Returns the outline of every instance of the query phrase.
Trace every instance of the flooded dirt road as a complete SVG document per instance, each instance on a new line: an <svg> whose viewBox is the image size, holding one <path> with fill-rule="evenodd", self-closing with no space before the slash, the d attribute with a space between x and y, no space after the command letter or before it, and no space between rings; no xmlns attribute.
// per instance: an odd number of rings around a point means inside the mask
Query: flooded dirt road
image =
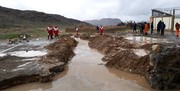
<svg viewBox="0 0 180 91"><path fill-rule="evenodd" d="M33 83L21 85L4 90L5 91L150 91L145 88L137 84L136 82L129 80L124 79L117 76L108 71L108 69L103 65L101 64L104 64L101 59L103 56L103 55L94 50L93 50L88 47L88 43L89 42L78 39L76 40L80 42L79 43L78 45L75 49L76 56L73 58L69 64L68 70L62 74L58 75L53 82L47 83Z"/></svg>

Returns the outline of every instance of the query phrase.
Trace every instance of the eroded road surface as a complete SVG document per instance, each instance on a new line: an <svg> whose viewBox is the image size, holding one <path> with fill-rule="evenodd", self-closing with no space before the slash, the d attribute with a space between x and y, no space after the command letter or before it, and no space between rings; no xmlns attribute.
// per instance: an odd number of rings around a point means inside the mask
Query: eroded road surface
<svg viewBox="0 0 180 91"><path fill-rule="evenodd" d="M79 40L81 39L75 39L80 42L79 43L75 50L74 50L76 54L70 62L69 65L68 70L62 74L62 73L56 77L54 81L49 83L32 83L21 85L4 90L7 91L148 91L147 89L130 80L126 80L122 78L120 78L113 74L109 72L107 68L103 65L101 64L104 64L101 59L103 56L103 55L94 50L90 49L87 41Z"/></svg>

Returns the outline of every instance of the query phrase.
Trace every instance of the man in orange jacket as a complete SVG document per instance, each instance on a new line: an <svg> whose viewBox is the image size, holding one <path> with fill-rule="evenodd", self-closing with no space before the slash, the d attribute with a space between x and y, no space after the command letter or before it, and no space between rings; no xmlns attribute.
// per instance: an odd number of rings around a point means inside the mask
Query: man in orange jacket
<svg viewBox="0 0 180 91"><path fill-rule="evenodd" d="M176 36L178 39L179 35L180 24L178 23L175 24L176 30Z"/></svg>
<svg viewBox="0 0 180 91"><path fill-rule="evenodd" d="M147 23L145 21L144 30L145 35L147 35L148 31L149 28Z"/></svg>

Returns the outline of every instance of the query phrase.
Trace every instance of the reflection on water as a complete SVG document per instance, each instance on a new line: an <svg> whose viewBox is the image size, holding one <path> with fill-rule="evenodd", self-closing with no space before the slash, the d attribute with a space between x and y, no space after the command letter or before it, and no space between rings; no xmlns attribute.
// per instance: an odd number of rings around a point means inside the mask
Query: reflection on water
<svg viewBox="0 0 180 91"><path fill-rule="evenodd" d="M109 72L107 68L103 65L97 65L102 63L101 57L102 59L103 55L94 50L93 50L88 47L88 43L87 41L83 41L79 39L77 39L79 42L78 46L76 47L74 51L76 54L77 55L73 58L69 64L68 71L66 71L61 75L56 77L54 81L49 83L34 83L26 84L8 89L5 91L150 91L145 88L139 85L135 82L131 80L127 80L122 78L120 78L113 74Z"/></svg>
<svg viewBox="0 0 180 91"><path fill-rule="evenodd" d="M127 36L124 38L132 41L134 42L132 43L145 43L143 44L152 43L171 43L169 41L163 38L153 38L145 36Z"/></svg>
<svg viewBox="0 0 180 91"><path fill-rule="evenodd" d="M21 57L33 57L42 56L48 53L45 51L35 51L31 50L29 51L20 51L10 52L9 54L14 56Z"/></svg>

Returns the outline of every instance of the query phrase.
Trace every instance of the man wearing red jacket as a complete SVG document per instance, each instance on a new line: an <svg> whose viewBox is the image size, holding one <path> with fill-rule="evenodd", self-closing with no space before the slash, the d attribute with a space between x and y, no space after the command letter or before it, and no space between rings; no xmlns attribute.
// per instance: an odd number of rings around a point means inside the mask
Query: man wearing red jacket
<svg viewBox="0 0 180 91"><path fill-rule="evenodd" d="M104 30L101 24L100 29L100 35L103 35L103 32Z"/></svg>
<svg viewBox="0 0 180 91"><path fill-rule="evenodd" d="M48 26L47 28L48 36L48 40L51 39L53 39L53 30L52 26Z"/></svg>
<svg viewBox="0 0 180 91"><path fill-rule="evenodd" d="M55 26L54 29L54 36L57 40L59 37L59 30L57 26Z"/></svg>

